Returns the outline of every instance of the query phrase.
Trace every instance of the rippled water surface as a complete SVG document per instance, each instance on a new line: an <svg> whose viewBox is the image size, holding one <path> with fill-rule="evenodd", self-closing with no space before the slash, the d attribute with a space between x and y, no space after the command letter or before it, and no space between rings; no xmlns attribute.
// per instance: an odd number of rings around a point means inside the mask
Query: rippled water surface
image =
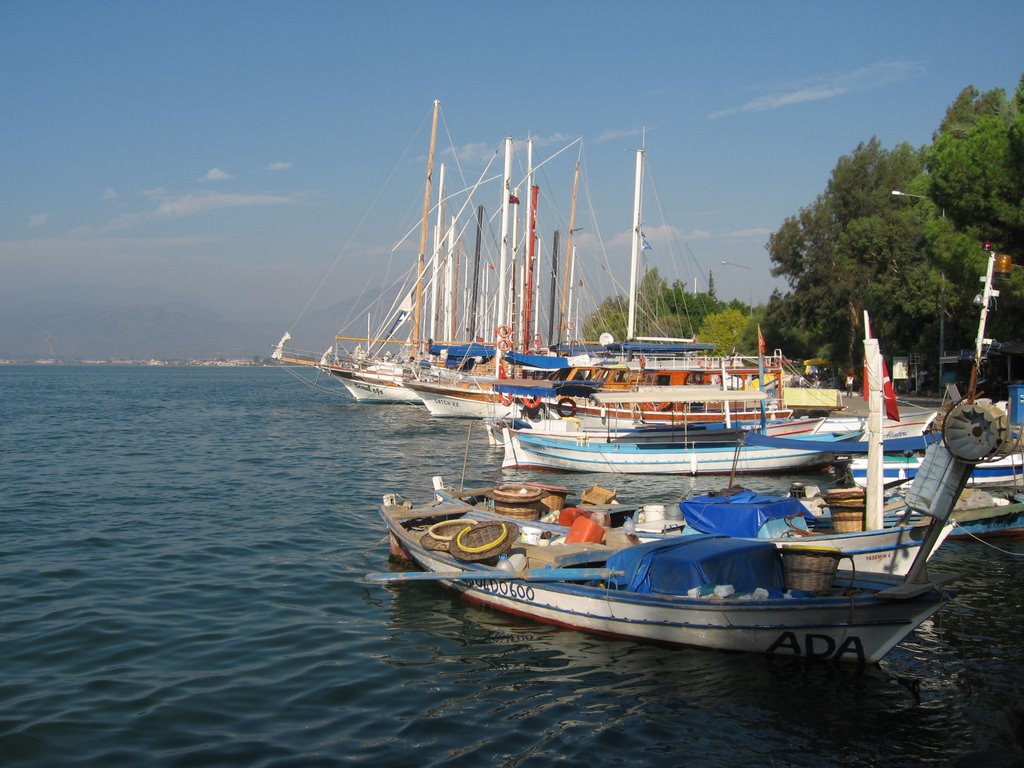
<svg viewBox="0 0 1024 768"><path fill-rule="evenodd" d="M421 408L359 406L330 383L311 388L284 369L0 366L0 666L0 766L240 766L855 765L1011 765L1022 758L1024 663L1024 546L950 542L934 557L935 569L962 571L961 596L873 669L692 650L677 651L595 638L467 607L431 584L378 586L363 582L365 572L387 570L387 548L374 506L386 491L426 499L432 474L469 487L501 479L498 460L478 426L430 420ZM620 498L669 502L687 490L719 487L722 479L522 475L581 489L596 481L619 490ZM763 490L784 490L795 477L746 482Z"/></svg>

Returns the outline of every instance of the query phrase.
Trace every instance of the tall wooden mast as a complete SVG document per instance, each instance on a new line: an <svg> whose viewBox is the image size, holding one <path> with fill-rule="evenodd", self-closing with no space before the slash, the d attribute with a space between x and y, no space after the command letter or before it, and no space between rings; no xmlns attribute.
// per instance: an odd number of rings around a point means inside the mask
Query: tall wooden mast
<svg viewBox="0 0 1024 768"><path fill-rule="evenodd" d="M435 149L438 118L440 101L435 99L434 104L430 145L426 178L420 244L417 265L417 279L413 326L413 338L415 353L418 357L422 336L421 315L422 317L423 280L425 269L425 255L429 226L429 218L431 195L431 186Z"/></svg>

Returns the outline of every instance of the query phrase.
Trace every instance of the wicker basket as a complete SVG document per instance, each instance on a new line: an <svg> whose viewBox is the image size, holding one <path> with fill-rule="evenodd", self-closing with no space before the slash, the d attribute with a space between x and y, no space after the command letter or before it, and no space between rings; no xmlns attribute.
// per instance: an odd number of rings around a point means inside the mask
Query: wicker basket
<svg viewBox="0 0 1024 768"><path fill-rule="evenodd" d="M823 502L830 510L834 530L838 533L849 533L863 531L865 527L865 512L866 508L865 493L864 488L848 488L844 489L835 489L822 495Z"/></svg>
<svg viewBox="0 0 1024 768"><path fill-rule="evenodd" d="M434 551L448 551L451 543L463 529L477 525L479 521L463 518L446 520L433 524L420 539L420 543L424 548Z"/></svg>
<svg viewBox="0 0 1024 768"><path fill-rule="evenodd" d="M859 508L849 508L849 509L834 507L831 510L831 517L835 532L840 533L850 533L863 531L865 528L865 510L863 506Z"/></svg>
<svg viewBox="0 0 1024 768"><path fill-rule="evenodd" d="M567 496L569 492L567 488L537 483L527 483L526 487L540 489L544 494L540 500L540 502L543 507L542 512L548 511L557 512L564 508Z"/></svg>
<svg viewBox="0 0 1024 768"><path fill-rule="evenodd" d="M826 593L831 589L840 559L844 556L840 550L818 547L795 546L782 548L784 580L786 588L805 591L820 595Z"/></svg>
<svg viewBox="0 0 1024 768"><path fill-rule="evenodd" d="M487 522L465 529L457 534L448 547L450 553L457 559L468 562L477 562L495 559L509 551L519 535L519 526L510 522Z"/></svg>
<svg viewBox="0 0 1024 768"><path fill-rule="evenodd" d="M541 500L548 494L540 488L525 486L501 486L487 492L486 496L494 502L494 511L499 514L521 520L532 521L538 520L542 511L547 511Z"/></svg>

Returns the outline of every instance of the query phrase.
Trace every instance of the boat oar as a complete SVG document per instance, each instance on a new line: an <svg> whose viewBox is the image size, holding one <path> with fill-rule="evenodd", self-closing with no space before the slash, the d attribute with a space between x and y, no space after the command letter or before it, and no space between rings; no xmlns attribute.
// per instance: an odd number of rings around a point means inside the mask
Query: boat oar
<svg viewBox="0 0 1024 768"><path fill-rule="evenodd" d="M481 570L438 572L427 571L368 573L365 578L372 582L400 582L423 581L475 581L514 580L540 582L547 581L586 581L603 580L624 575L623 571L601 568L539 568L518 573L500 570Z"/></svg>

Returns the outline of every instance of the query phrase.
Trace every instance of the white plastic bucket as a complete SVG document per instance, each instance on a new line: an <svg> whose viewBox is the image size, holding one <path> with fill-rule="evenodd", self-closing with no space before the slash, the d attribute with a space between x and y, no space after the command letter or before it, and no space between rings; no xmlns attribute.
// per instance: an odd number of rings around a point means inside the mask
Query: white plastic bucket
<svg viewBox="0 0 1024 768"><path fill-rule="evenodd" d="M643 522L654 522L664 520L666 515L666 509L664 505L658 504L650 504L642 506L641 510L643 517Z"/></svg>

